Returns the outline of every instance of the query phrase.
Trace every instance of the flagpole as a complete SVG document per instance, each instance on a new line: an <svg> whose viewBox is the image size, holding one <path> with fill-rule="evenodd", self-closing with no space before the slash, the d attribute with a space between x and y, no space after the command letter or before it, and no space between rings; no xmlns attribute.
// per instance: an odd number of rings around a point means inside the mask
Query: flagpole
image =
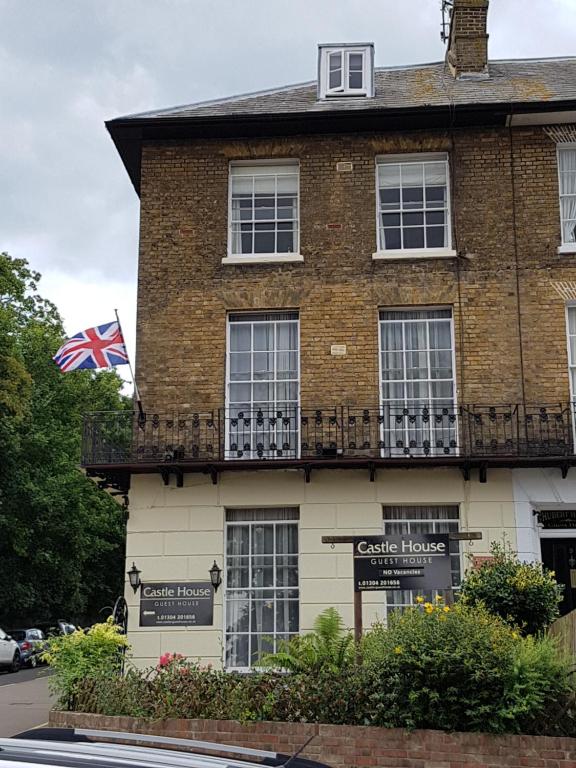
<svg viewBox="0 0 576 768"><path fill-rule="evenodd" d="M135 395L139 412L139 421L145 420L145 415L143 409L139 391L129 355L126 347L126 354L130 372L133 380L134 390L134 395ZM114 309L119 329L123 339L126 344L119 317L118 310Z"/></svg>

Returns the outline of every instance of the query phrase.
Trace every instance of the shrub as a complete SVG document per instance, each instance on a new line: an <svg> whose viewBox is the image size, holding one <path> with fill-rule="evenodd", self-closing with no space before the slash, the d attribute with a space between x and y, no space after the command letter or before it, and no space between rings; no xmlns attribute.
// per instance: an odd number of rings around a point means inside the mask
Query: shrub
<svg viewBox="0 0 576 768"><path fill-rule="evenodd" d="M114 624L111 618L104 623L95 624L87 630L80 629L68 635L49 638L47 650L43 655L43 659L49 663L55 673L50 679L51 687L57 695L59 706L69 706L81 688L85 678L92 676L102 676L107 677L120 673L122 663L122 654L129 646L126 638L122 633L122 628Z"/></svg>
<svg viewBox="0 0 576 768"><path fill-rule="evenodd" d="M547 704L555 695L565 697L570 689L568 664L557 653L548 640L523 639L519 633L482 606L471 606L460 603L451 608L440 603L428 604L392 615L388 628L377 624L363 641L365 692L370 701L370 724L389 727L432 728L447 730L503 732L521 732L523 728L534 728L534 723L545 714Z"/></svg>
<svg viewBox="0 0 576 768"><path fill-rule="evenodd" d="M294 637L289 641L280 643L279 652L272 654L264 654L258 662L258 666L287 670L292 672L307 673L315 672L321 669L336 672L346 667L352 660L354 655L352 634L346 629L338 611L334 608L328 608L317 617L314 623L313 632Z"/></svg>
<svg viewBox="0 0 576 768"><path fill-rule="evenodd" d="M520 562L517 556L509 546L493 543L491 547L492 560L485 562L478 568L467 570L461 586L461 600L472 606L482 602L489 611L501 617L510 624L520 628L524 634L535 634L546 629L559 615L558 606L562 598L562 587L555 582L554 573L543 568L541 564Z"/></svg>
<svg viewBox="0 0 576 768"><path fill-rule="evenodd" d="M300 722L477 731L576 734L572 706L573 696L569 667L550 638L525 637L483 606L460 604L450 608L438 600L392 616L388 627L378 624L364 637L359 658L352 652L348 661L337 668L331 663L310 665L307 669L289 673L266 670L244 675L200 666L177 655L165 654L159 664L144 672L130 669L124 677L106 674L92 675L75 689L74 706L79 711L161 720L173 718Z"/></svg>

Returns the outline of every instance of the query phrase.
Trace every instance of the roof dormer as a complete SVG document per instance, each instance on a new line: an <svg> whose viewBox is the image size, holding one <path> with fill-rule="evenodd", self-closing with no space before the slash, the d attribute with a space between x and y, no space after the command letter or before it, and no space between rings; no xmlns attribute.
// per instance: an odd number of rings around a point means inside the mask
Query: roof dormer
<svg viewBox="0 0 576 768"><path fill-rule="evenodd" d="M318 73L318 95L319 99L356 96L372 97L374 93L374 43L362 43L346 44L338 43L336 44L319 44Z"/></svg>

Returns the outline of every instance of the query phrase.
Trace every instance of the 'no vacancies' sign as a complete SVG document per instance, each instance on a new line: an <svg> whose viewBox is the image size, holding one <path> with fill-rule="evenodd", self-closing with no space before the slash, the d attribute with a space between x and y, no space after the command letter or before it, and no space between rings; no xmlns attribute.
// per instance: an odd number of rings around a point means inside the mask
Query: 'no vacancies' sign
<svg viewBox="0 0 576 768"><path fill-rule="evenodd" d="M354 562L354 584L356 592L387 590L417 590L452 589L450 563L449 540L448 534L432 534L408 535L355 537L353 546Z"/></svg>
<svg viewBox="0 0 576 768"><path fill-rule="evenodd" d="M211 626L213 622L213 588L210 582L152 582L142 584L140 600L140 626L175 626L179 625L194 626Z"/></svg>

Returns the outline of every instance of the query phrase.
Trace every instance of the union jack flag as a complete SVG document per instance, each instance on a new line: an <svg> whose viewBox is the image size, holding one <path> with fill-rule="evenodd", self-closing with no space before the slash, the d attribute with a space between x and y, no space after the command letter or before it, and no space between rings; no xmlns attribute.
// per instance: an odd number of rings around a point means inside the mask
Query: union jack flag
<svg viewBox="0 0 576 768"><path fill-rule="evenodd" d="M128 357L122 333L118 323L114 321L106 324L87 329L66 340L54 356L53 359L63 372L81 369L93 369L107 367L112 367L129 363Z"/></svg>

